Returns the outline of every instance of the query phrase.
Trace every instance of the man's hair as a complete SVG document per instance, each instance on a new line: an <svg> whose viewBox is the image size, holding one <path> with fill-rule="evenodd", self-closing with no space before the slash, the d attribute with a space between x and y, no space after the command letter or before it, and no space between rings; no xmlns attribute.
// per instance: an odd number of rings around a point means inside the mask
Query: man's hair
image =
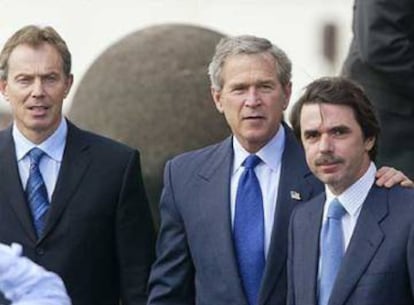
<svg viewBox="0 0 414 305"><path fill-rule="evenodd" d="M303 105L308 104L328 104L348 106L352 109L356 120L360 126L365 140L371 138L375 139L374 145L369 154L371 160L375 160L378 142L378 136L380 132L379 122L376 116L374 108L364 91L358 84L348 79L341 77L324 77L314 81L307 86L304 93L294 105L290 114L290 120L296 137L301 141L301 133L300 118Z"/></svg>
<svg viewBox="0 0 414 305"><path fill-rule="evenodd" d="M0 79L7 80L8 72L8 63L10 55L17 46L25 44L36 48L46 43L56 48L62 58L63 72L68 77L71 73L71 54L65 42L57 32L52 27L48 26L43 28L33 25L28 25L15 32L6 42L0 54Z"/></svg>
<svg viewBox="0 0 414 305"><path fill-rule="evenodd" d="M292 65L290 60L287 56L285 52L278 47L274 45L268 40L263 38L247 35L231 37L222 38L218 44L217 44L215 53L208 67L208 72L212 87L217 91L221 90L223 85L222 72L223 67L228 57L236 55L245 54L249 55L267 53L271 54L274 57L276 65L276 74L280 82L284 86L290 83L291 77L291 73Z"/></svg>

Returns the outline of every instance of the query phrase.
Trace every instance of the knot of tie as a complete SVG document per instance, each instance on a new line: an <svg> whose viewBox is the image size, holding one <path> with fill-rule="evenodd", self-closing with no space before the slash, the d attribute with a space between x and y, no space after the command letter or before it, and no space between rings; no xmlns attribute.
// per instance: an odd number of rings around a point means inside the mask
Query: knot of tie
<svg viewBox="0 0 414 305"><path fill-rule="evenodd" d="M328 218L340 219L347 213L345 209L338 199L334 199L331 203L328 209L328 215L327 213Z"/></svg>
<svg viewBox="0 0 414 305"><path fill-rule="evenodd" d="M28 152L30 159L32 165L38 165L42 157L44 156L45 152L40 149L36 147L32 149Z"/></svg>
<svg viewBox="0 0 414 305"><path fill-rule="evenodd" d="M259 157L256 155L252 154L247 157L243 163L243 166L247 169L254 169L261 161L260 157Z"/></svg>

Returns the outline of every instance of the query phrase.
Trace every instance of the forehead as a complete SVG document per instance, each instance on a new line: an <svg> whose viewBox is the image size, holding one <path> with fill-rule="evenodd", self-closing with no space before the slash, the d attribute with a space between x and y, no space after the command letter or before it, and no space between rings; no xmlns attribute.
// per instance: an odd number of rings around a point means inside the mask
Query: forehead
<svg viewBox="0 0 414 305"><path fill-rule="evenodd" d="M267 52L262 53L254 54L244 54L232 55L227 58L223 66L222 72L222 76L223 84L229 82L240 82L257 79L277 79L276 70L276 62L273 56Z"/></svg>
<svg viewBox="0 0 414 305"><path fill-rule="evenodd" d="M9 73L24 71L28 72L34 69L54 70L58 69L62 69L62 59L59 53L55 47L46 43L44 43L38 46L33 46L26 44L21 44L15 47L11 53L8 61Z"/></svg>
<svg viewBox="0 0 414 305"><path fill-rule="evenodd" d="M359 125L355 118L355 116L352 108L348 106L344 105L340 105L319 103L313 103L311 104L304 104L302 108L300 119L301 129L304 130L308 129L329 128L337 126L347 126L351 127Z"/></svg>

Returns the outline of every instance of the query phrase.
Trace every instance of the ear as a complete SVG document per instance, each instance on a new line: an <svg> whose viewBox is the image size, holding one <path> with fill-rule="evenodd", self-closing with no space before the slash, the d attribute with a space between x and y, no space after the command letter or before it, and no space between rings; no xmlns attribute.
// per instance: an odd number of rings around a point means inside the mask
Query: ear
<svg viewBox="0 0 414 305"><path fill-rule="evenodd" d="M221 91L214 89L216 88L211 87L211 94L215 104L217 110L221 113L225 112L224 111L221 99Z"/></svg>
<svg viewBox="0 0 414 305"><path fill-rule="evenodd" d="M369 138L365 139L365 150L368 152L372 150L375 144L376 140L376 138L374 137Z"/></svg>
<svg viewBox="0 0 414 305"><path fill-rule="evenodd" d="M8 101L7 86L7 80L1 79L0 80L0 91L4 97L5 100Z"/></svg>
<svg viewBox="0 0 414 305"><path fill-rule="evenodd" d="M284 98L283 110L286 110L288 107L290 101L292 90L292 83L290 82L284 86L283 87L283 91L285 99Z"/></svg>
<svg viewBox="0 0 414 305"><path fill-rule="evenodd" d="M74 78L72 74L71 74L67 77L66 82L66 87L64 93L65 91L65 98L66 98L70 91L71 87L72 87Z"/></svg>

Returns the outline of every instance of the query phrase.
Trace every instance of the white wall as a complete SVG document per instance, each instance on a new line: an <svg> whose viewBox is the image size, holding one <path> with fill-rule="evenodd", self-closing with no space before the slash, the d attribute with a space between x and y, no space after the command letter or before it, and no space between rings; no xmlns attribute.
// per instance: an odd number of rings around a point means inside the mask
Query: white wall
<svg viewBox="0 0 414 305"><path fill-rule="evenodd" d="M102 0L0 0L0 48L9 36L22 26L30 24L52 25L61 34L68 44L73 56L73 72L75 76L75 83L71 93L66 102L66 111L70 103L71 99L82 76L97 56L113 43L130 33L148 26L165 23L187 23L206 27L229 35L250 34L266 37L286 51L294 63L293 76L294 90L292 100L296 99L304 86L313 79L322 75L333 74L339 70L342 59L346 53L351 34L351 26L352 0L118 0L114 1ZM333 66L328 66L321 54L321 26L326 22L335 22L339 27L339 61ZM2 100L0 108L8 107Z"/></svg>

